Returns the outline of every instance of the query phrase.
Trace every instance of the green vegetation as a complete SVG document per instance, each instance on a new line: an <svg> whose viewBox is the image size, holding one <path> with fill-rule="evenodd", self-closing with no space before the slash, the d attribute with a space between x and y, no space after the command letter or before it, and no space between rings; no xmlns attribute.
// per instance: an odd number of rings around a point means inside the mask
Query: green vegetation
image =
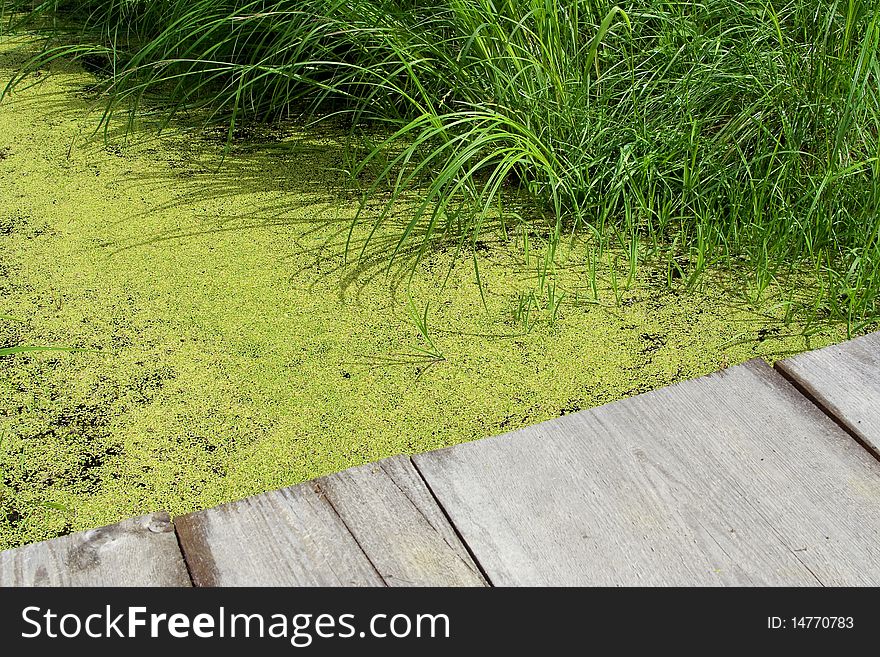
<svg viewBox="0 0 880 657"><path fill-rule="evenodd" d="M64 0L6 2L0 11L17 32L0 40L0 79L12 80L0 103L0 312L24 320L0 322L0 549L162 508L178 515L402 452L419 452L502 432L700 375L759 356L773 358L832 343L873 326L878 317L878 131L878 9L866 2L642 2L423 0ZM75 346L77 353L24 352L23 345Z"/></svg>
<svg viewBox="0 0 880 657"><path fill-rule="evenodd" d="M366 196L375 198L391 188L384 214L359 219L381 224L409 191L419 199L385 256L392 262L405 252L419 260L436 241L451 242L479 267L476 250L484 233L523 225L550 245L538 267L538 297L545 297L559 259L558 246L569 237L585 240L591 268L623 269L628 283L641 264L691 285L715 267L735 272L756 299L773 283L795 293L810 284L809 311L845 321L854 329L877 316L880 257L880 110L878 48L880 8L870 0L716 0L706 3L641 0L618 6L600 0L83 0L47 0L29 15L32 26L42 26L50 40L32 65L75 54L107 75L108 108L147 108L169 119L184 109L207 108L207 122L226 125L231 138L242 125L296 115L344 117L350 126L383 125L388 135L353 168L356 176L372 165Z"/></svg>
<svg viewBox="0 0 880 657"><path fill-rule="evenodd" d="M502 432L708 373L760 355L769 359L842 340L846 330L788 313L779 293L756 309L719 278L694 291L666 286L641 269L627 289L600 271L592 285L589 264L579 265L576 250L557 274L559 288L568 290L553 324L529 277L542 253L527 234L490 242L481 253L481 294L470 262L451 263L455 247L429 252L411 278L384 274L385 247L398 239L399 224L390 223L373 232L374 256L356 267L344 261L345 245L359 203L339 183L347 152L345 136L315 129L274 130L262 143L238 142L226 151L224 136L174 129L158 138L149 123L124 139L114 124L106 142L88 138L102 110L89 92L96 78L60 60L0 102L0 312L23 320L0 322L0 346L59 344L91 349L76 353L22 353L0 358L0 426L4 490L0 500L0 547L9 547L163 508L179 515L395 454L420 452ZM32 38L0 43L0 76L10 76L33 52ZM359 224L351 238L360 249L372 226ZM410 317L419 317L433 347Z"/></svg>
<svg viewBox="0 0 880 657"><path fill-rule="evenodd" d="M49 346L17 345L6 347L0 347L0 356L7 356L15 354L42 351L81 351L78 349L65 347ZM11 316L0 314L0 321L19 321Z"/></svg>

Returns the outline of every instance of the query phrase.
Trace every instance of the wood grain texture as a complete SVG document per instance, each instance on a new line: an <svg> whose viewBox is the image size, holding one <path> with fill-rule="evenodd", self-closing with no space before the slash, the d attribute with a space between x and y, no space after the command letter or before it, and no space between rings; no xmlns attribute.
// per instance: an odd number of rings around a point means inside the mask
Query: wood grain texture
<svg viewBox="0 0 880 657"><path fill-rule="evenodd" d="M495 585L809 585L880 584L880 470L877 461L763 361L753 361L739 367L500 436L413 457L414 462L487 575Z"/></svg>
<svg viewBox="0 0 880 657"><path fill-rule="evenodd" d="M161 512L126 520L114 525L53 539L0 553L0 586L192 586L178 545L168 513Z"/></svg>
<svg viewBox="0 0 880 657"><path fill-rule="evenodd" d="M297 586L359 586L452 584L478 585L484 582L407 457L396 458L356 468L311 482L175 519L180 540L195 584L203 586L274 585Z"/></svg>
<svg viewBox="0 0 880 657"><path fill-rule="evenodd" d="M272 492L176 518L175 523L181 545L194 583L198 586L382 586L382 580L339 517L314 484L309 483Z"/></svg>
<svg viewBox="0 0 880 657"><path fill-rule="evenodd" d="M880 331L837 345L799 355L776 363L776 367L817 403L876 454L880 455Z"/></svg>
<svg viewBox="0 0 880 657"><path fill-rule="evenodd" d="M319 479L317 483L385 581L388 586L485 586L485 581L408 457L393 457L379 462L351 469Z"/></svg>

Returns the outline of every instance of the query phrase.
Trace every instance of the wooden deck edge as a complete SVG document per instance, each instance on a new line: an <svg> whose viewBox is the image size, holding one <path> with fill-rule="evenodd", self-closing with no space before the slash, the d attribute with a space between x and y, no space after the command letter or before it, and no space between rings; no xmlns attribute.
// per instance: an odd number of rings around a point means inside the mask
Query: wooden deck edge
<svg viewBox="0 0 880 657"><path fill-rule="evenodd" d="M784 360L777 361L772 367L763 358L752 358L740 366L764 367L775 372L793 387L794 392L803 397L831 420L877 460L880 461L880 452L869 444L856 429L825 404L818 393L807 383L802 381L787 368ZM171 522L180 557L192 586L212 586L211 582L194 576L194 564L190 563L191 556L183 544L188 540L186 535L193 528L189 527L193 514L184 514L171 519ZM470 557L489 586L495 585L463 536L436 494L418 464L419 453L414 455L399 455L408 459L452 529L456 534ZM15 551L56 541L65 537L58 537L4 551L0 551L0 555L7 555ZM705 376L724 375L723 369ZM131 517L119 522L129 522ZM256 497L264 493L251 496Z"/></svg>

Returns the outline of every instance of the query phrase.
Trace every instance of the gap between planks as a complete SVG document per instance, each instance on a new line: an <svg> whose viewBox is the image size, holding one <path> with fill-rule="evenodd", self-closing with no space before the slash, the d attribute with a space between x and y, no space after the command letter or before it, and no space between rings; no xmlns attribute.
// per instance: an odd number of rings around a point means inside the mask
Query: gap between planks
<svg viewBox="0 0 880 657"><path fill-rule="evenodd" d="M489 587L495 587L495 584L484 566L456 524L415 461L411 456L407 456L412 466L422 481L440 510L454 532L484 579Z"/></svg>
<svg viewBox="0 0 880 657"><path fill-rule="evenodd" d="M383 586L420 585L487 586L487 581L443 509L408 456L399 455L291 486L175 518L175 528L192 577L197 586L262 584L271 585L334 585Z"/></svg>
<svg viewBox="0 0 880 657"><path fill-rule="evenodd" d="M495 585L471 547L463 537L460 530L452 520L448 512L419 468L410 455L406 455L407 459L425 486L440 511L453 530L486 583L490 587L494 587ZM172 519L175 536L182 559L193 587L204 588L209 588L213 586L200 584L193 572L193 568L187 552L184 548L174 519ZM334 506L332 501L327 497L327 501L339 519L349 532L367 559L376 571L378 577L384 580L379 570L366 549L360 544L354 531L349 527L344 518ZM319 480L312 480L319 489L320 485ZM307 481L293 486L311 483Z"/></svg>
<svg viewBox="0 0 880 657"><path fill-rule="evenodd" d="M782 365L782 361L775 361L773 368L777 372L790 384L794 387L797 392L816 407L880 463L880 451L857 433L849 423L830 408L820 398L810 387L791 373L787 368Z"/></svg>

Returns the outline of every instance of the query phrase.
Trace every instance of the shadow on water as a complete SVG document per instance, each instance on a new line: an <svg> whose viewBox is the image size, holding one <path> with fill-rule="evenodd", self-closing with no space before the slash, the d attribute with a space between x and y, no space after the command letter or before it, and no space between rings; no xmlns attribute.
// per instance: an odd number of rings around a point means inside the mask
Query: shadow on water
<svg viewBox="0 0 880 657"><path fill-rule="evenodd" d="M100 245L112 255L147 246L233 232L280 230L297 252L282 258L290 263L291 280L309 272L309 291L332 277L338 278L341 298L354 291L357 298L379 277L388 281L394 294L410 275L426 230L421 226L412 231L407 246L398 243L409 219L405 210L395 208L381 217L381 226L375 226L387 201L379 196L361 205L360 182L348 174L354 153L344 131L320 126L310 130L290 125L252 133L226 150L225 129L205 129L198 123L178 120L160 135L151 129L149 116L130 132L122 120L114 120L107 131L98 129L103 106L80 80L62 80L61 90L33 93L15 98L49 118L74 120L82 126L67 151L68 160L74 150L98 148L121 153L123 146L162 160L148 168L126 169L115 182L130 193L169 199L119 220L146 226L145 218L172 211L184 216L201 203L217 203L223 213L208 220L195 216L184 223L147 233L132 231L132 238L109 239ZM8 53L1 53L0 67L10 66ZM229 205L241 206L243 198L245 210L229 210ZM167 189L185 191L167 196ZM359 206L362 212L354 225Z"/></svg>
<svg viewBox="0 0 880 657"><path fill-rule="evenodd" d="M366 288L381 278L388 283L395 298L425 252L455 252L458 240L429 235L426 221L408 230L411 215L407 209L420 201L413 195L386 209L387 195L380 193L362 202L364 180L354 180L349 172L352 153L344 134L315 135L283 127L278 130L285 137L280 141L250 141L235 143L227 154L222 152L223 140L205 131L185 128L190 136L184 139L199 152L195 159L135 174L123 182L132 189L162 190L182 185L198 194L152 206L147 213L154 214L190 206L199 202L240 203L247 198L248 210L231 212L226 208L222 215L166 229L129 243L116 245L114 253L167 241L176 241L230 232L281 230L285 239L292 239L297 254L282 257L291 266L290 279L309 279L308 291L332 278L338 279L340 299L353 291L358 300ZM181 138L174 138L170 149L184 148ZM400 243L403 234L408 234L406 243Z"/></svg>

